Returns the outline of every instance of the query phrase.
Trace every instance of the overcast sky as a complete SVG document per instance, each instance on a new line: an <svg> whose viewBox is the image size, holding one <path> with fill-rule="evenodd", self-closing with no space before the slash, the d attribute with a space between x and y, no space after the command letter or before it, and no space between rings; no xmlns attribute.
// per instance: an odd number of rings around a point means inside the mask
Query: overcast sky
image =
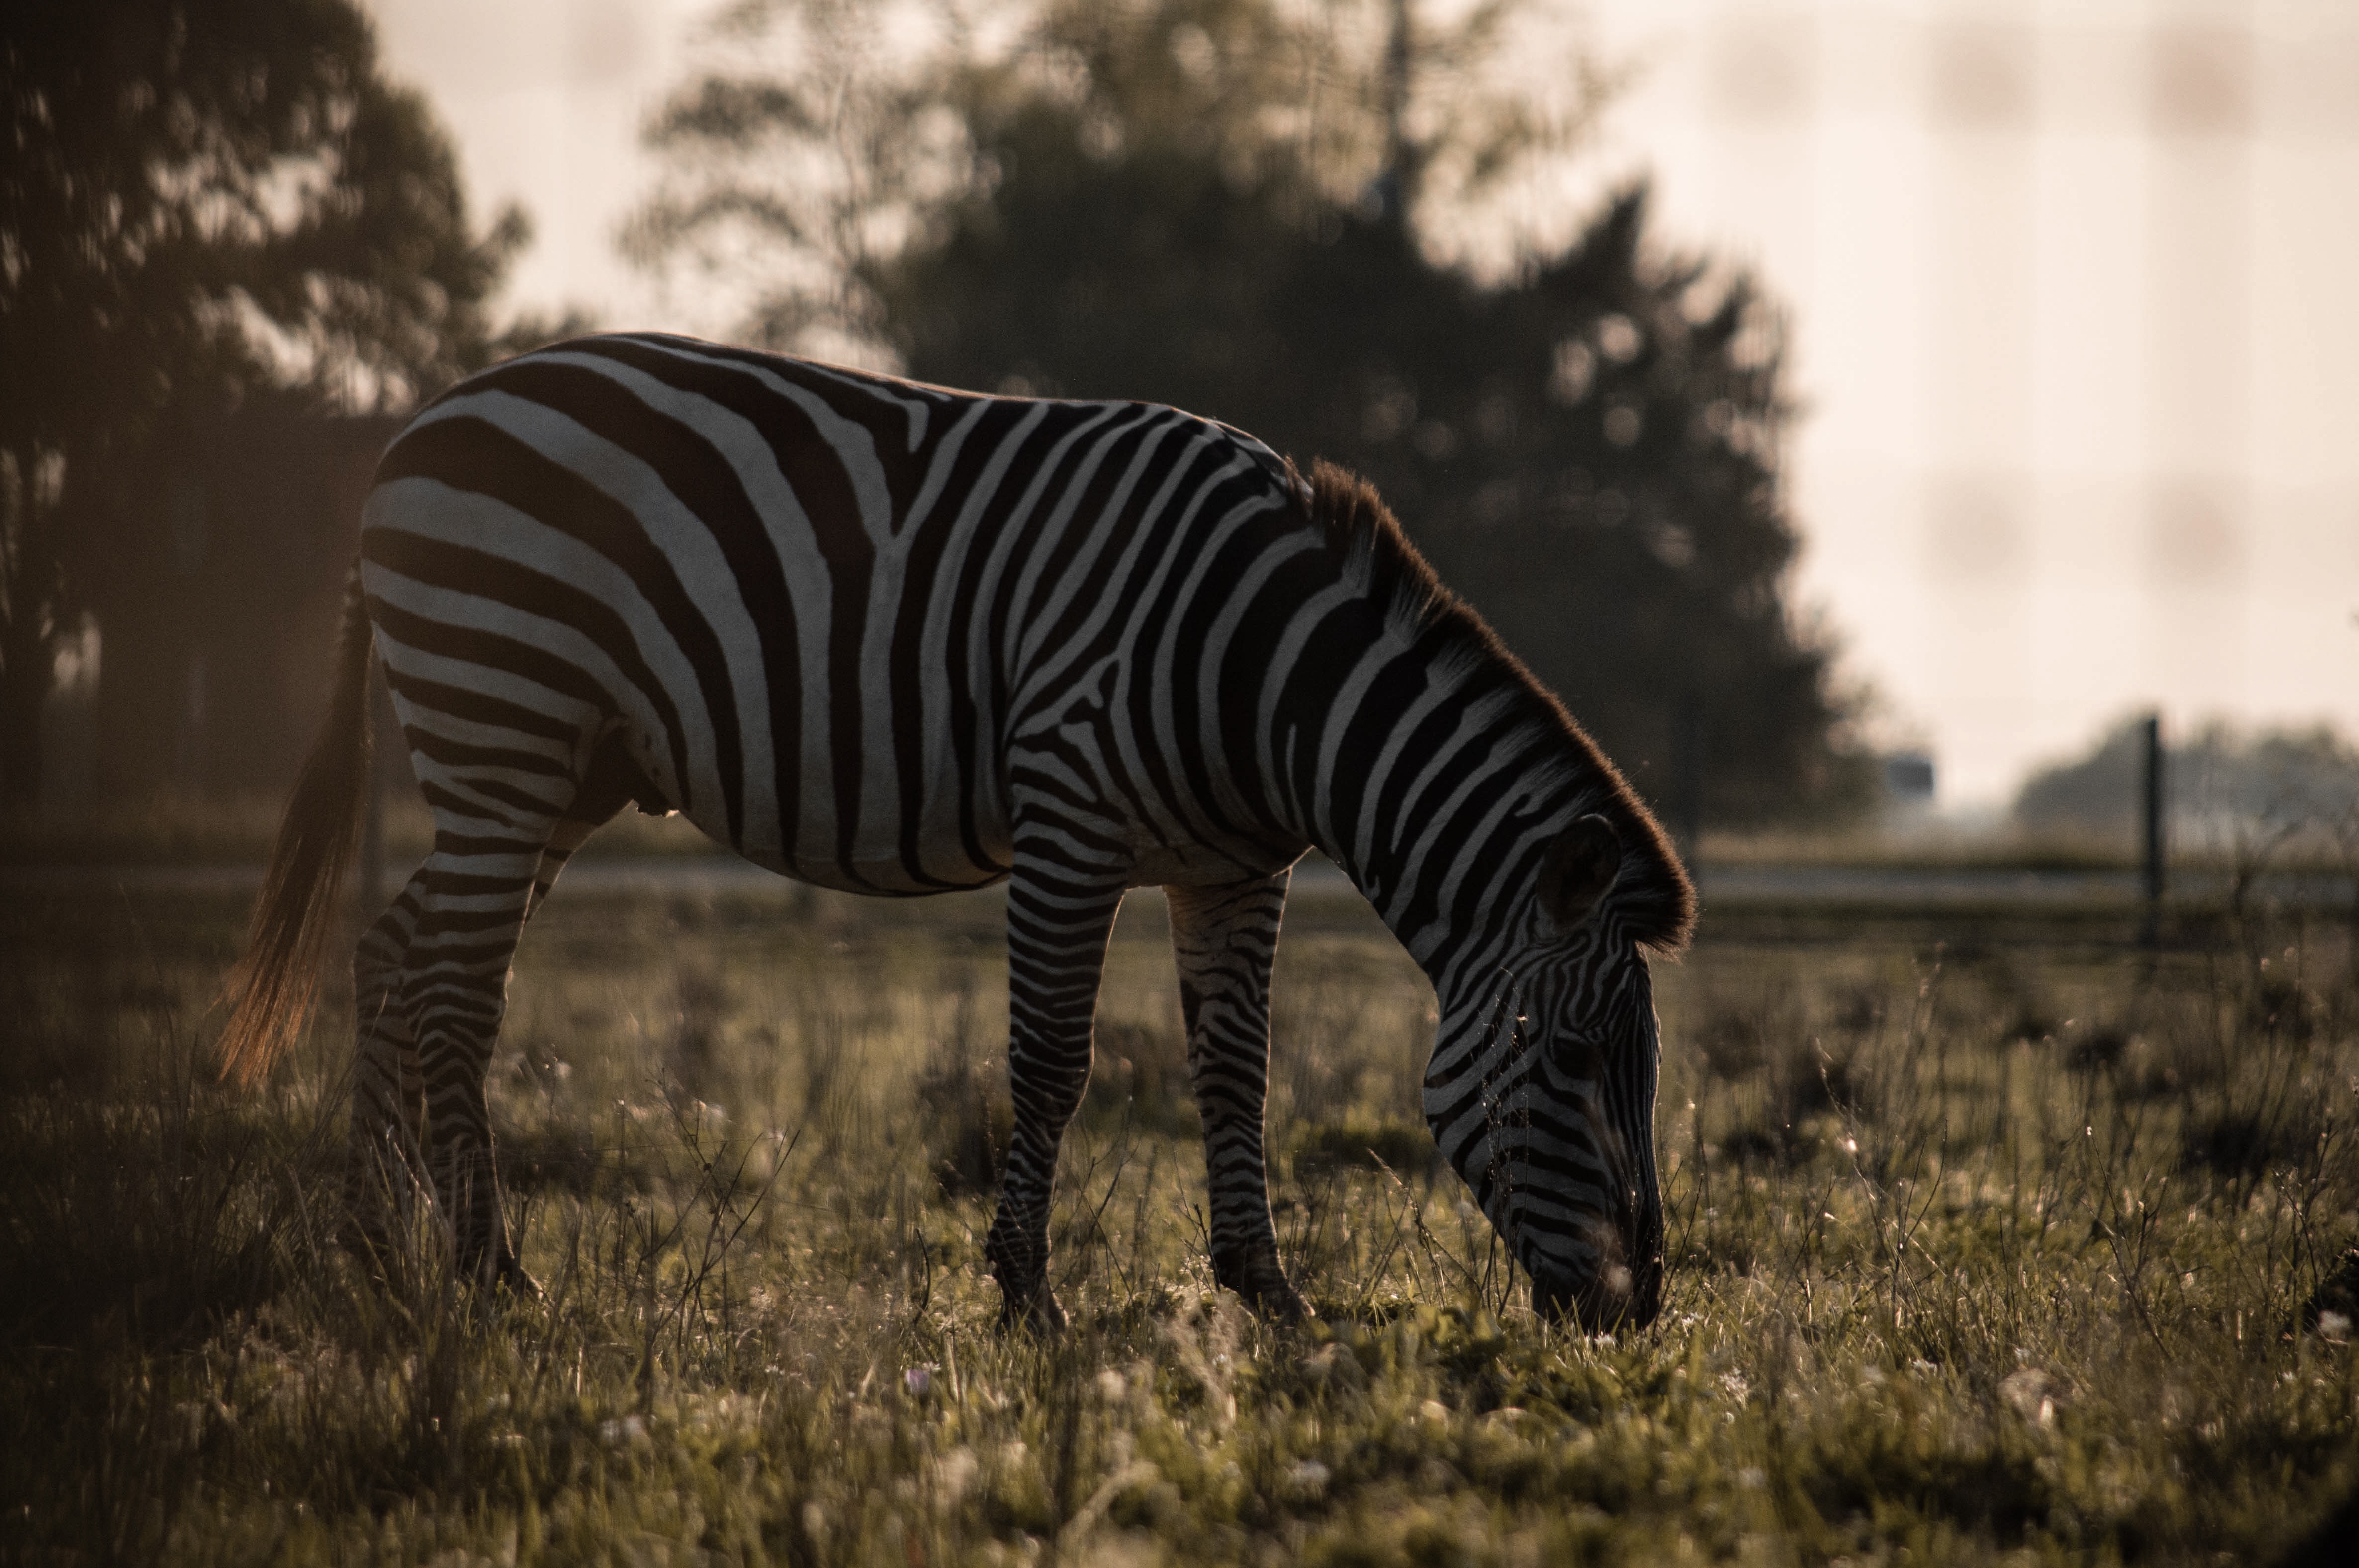
<svg viewBox="0 0 2359 1568"><path fill-rule="evenodd" d="M2178 729L2217 715L2252 723L2331 720L2359 733L2359 6L2340 0L1752 3L1742 0L1617 0L1584 6L1535 6L1643 73L1563 178L1568 200L1640 168L1655 172L1661 236L1748 262L1792 311L1794 389L1806 409L1790 459L1790 503L1807 540L1795 598L1840 635L1847 673L1881 693L1882 734L1931 749L1948 805L2000 802L2031 765L2082 748L2109 719L2152 706ZM727 318L690 290L660 291L614 254L615 229L659 177L636 142L646 109L685 72L703 0L376 0L388 68L425 91L457 139L478 210L521 201L538 232L509 290L518 308L590 307L604 324L725 333Z"/></svg>

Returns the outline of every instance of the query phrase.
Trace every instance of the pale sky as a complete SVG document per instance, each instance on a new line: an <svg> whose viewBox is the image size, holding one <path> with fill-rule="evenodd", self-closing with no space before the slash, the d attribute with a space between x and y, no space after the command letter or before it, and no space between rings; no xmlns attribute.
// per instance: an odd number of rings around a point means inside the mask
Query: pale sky
<svg viewBox="0 0 2359 1568"><path fill-rule="evenodd" d="M2035 763L2078 751L2119 714L2156 705L2177 729L2217 715L2250 723L2331 721L2359 734L2359 7L2337 0L1760 3L1727 0L1537 4L1643 72L1563 177L1569 193L1651 168L1659 239L1747 263L1791 313L1792 390L1804 406L1789 456L1789 504L1806 542L1793 599L1838 633L1847 672L1882 694L1883 734L1930 746L1948 806L2001 802ZM426 92L457 140L478 211L522 201L539 236L517 266L508 297L520 308L588 305L605 324L723 333L729 320L689 286L663 293L614 254L615 229L661 177L636 140L644 113L685 72L704 0L375 0L388 69Z"/></svg>

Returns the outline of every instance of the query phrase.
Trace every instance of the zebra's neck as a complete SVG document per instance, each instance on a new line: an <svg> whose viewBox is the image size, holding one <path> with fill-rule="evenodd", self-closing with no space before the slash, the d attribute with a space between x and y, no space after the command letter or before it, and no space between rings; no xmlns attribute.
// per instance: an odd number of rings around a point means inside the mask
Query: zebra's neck
<svg viewBox="0 0 2359 1568"><path fill-rule="evenodd" d="M1322 463L1306 486L1308 522L1320 532L1336 574L1305 593L1275 664L1279 691L1262 734L1264 765L1300 831L1348 874L1430 977L1447 1004L1470 975L1487 973L1526 912L1546 844L1581 815L1596 811L1611 820L1626 852L1616 897L1636 940L1670 948L1682 945L1693 916L1692 891L1651 816L1590 740L1471 610L1442 586L1366 483Z"/></svg>
<svg viewBox="0 0 2359 1568"><path fill-rule="evenodd" d="M1364 667L1344 679L1364 689L1339 693L1329 716L1345 719L1341 730L1307 724L1292 728L1290 794L1303 806L1306 836L1349 877L1445 996L1512 933L1548 840L1612 787L1606 778L1584 779L1582 760L1544 703L1534 700L1515 669L1451 661L1429 665L1420 676L1397 669L1371 682ZM1363 661L1385 657L1373 648Z"/></svg>

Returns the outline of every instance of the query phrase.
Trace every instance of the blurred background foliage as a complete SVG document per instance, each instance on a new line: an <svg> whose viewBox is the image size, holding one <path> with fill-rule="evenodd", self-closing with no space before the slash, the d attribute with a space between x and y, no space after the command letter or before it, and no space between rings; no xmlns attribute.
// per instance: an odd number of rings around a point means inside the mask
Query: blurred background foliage
<svg viewBox="0 0 2359 1568"><path fill-rule="evenodd" d="M2292 850L2359 868L2359 752L2331 728L2249 730L2214 721L2164 747L2164 796L2168 825L2175 849L2210 851L2240 860ZM2027 835L2057 839L2126 841L2136 827L2145 719L2133 715L2118 722L2082 755L2039 769L2026 782L2014 805L2015 824Z"/></svg>
<svg viewBox="0 0 2359 1568"><path fill-rule="evenodd" d="M1526 236L1506 265L1478 266L1452 245L1491 193L1573 144L1614 82L1591 61L1565 61L1559 103L1507 91L1496 68L1516 8L1488 3L1443 26L1399 3L1292 6L1280 0L1033 0L991 9L884 0L754 0L724 19L728 69L686 83L650 124L679 174L638 215L628 243L651 265L750 285L746 332L767 345L889 363L921 380L1019 393L1164 401L1240 426L1300 461L1325 456L1375 479L1421 547L1680 827L1842 816L1869 802L1875 776L1854 733L1861 702L1835 681L1832 639L1785 598L1798 536L1779 494L1779 447L1794 406L1784 389L1783 320L1744 273L1653 243L1643 185L1612 192L1567 241Z"/></svg>
<svg viewBox="0 0 2359 1568"><path fill-rule="evenodd" d="M153 477L219 438L228 419L262 403L280 416L397 410L506 349L485 304L528 231L513 207L482 228L471 222L451 143L423 99L384 78L366 14L351 0L81 0L16 8L0 40L6 152L0 159L0 796L21 807L39 790L43 707L60 652L173 549L172 497L155 494Z"/></svg>

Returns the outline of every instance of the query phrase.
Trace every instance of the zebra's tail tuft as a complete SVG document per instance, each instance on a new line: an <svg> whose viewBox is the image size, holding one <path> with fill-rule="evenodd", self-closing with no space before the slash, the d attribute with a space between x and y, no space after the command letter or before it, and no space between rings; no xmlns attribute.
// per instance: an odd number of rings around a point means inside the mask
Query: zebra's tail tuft
<svg viewBox="0 0 2359 1568"><path fill-rule="evenodd" d="M338 653L336 682L326 723L308 760L277 838L243 956L227 982L234 1006L216 1052L221 1077L247 1087L260 1081L303 1028L314 1000L323 946L337 923L336 903L363 829L373 751L368 682L372 639L356 565L348 581Z"/></svg>

